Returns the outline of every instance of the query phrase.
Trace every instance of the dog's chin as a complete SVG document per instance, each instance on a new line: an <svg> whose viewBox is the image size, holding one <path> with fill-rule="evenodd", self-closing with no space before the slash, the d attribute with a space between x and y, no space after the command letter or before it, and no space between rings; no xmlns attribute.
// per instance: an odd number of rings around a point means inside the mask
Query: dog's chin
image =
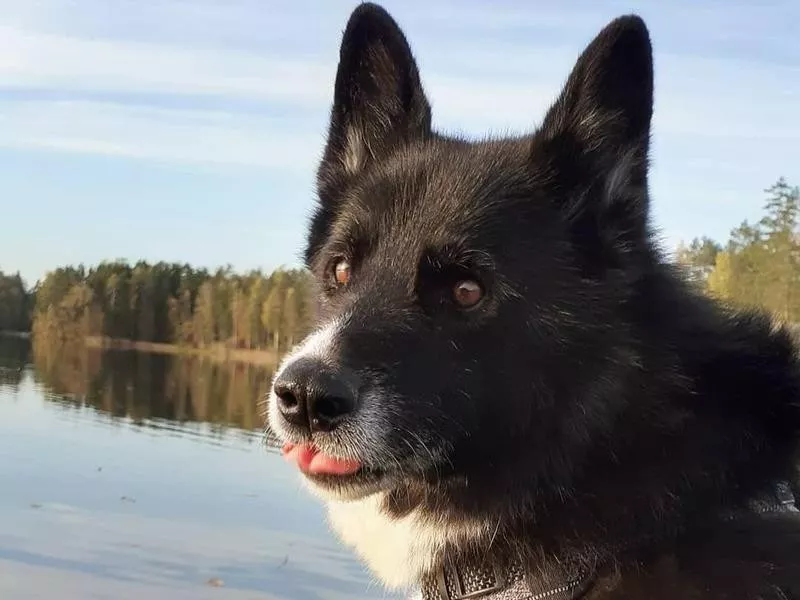
<svg viewBox="0 0 800 600"><path fill-rule="evenodd" d="M322 500L346 502L357 501L372 495L390 490L396 484L396 479L384 471L365 467L355 473L348 475L335 475L303 473L303 478L310 490Z"/></svg>
<svg viewBox="0 0 800 600"><path fill-rule="evenodd" d="M403 461L389 461L385 464L364 464L356 472L344 474L315 473L300 471L307 488L317 497L325 501L348 502L361 500L373 495L390 493L395 490L409 488L420 489L429 485L438 485L443 470L440 466L423 464L417 457L411 465Z"/></svg>

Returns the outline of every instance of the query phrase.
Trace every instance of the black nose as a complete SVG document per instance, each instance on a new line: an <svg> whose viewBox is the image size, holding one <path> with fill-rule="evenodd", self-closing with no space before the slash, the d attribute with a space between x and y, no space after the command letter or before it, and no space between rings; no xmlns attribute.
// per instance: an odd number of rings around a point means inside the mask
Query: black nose
<svg viewBox="0 0 800 600"><path fill-rule="evenodd" d="M354 374L347 374L342 370L335 370L316 359L298 359L286 366L273 385L279 410L284 419L293 425L313 432L333 430L355 410L357 401L357 384Z"/></svg>

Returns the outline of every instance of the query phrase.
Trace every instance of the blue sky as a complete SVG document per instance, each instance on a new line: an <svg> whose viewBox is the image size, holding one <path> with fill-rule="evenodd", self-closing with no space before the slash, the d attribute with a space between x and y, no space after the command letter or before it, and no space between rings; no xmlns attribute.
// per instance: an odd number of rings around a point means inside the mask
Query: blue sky
<svg viewBox="0 0 800 600"><path fill-rule="evenodd" d="M210 267L231 263L237 270L299 264L306 220L312 205L314 169L322 147L341 33L354 1L323 0L0 0L0 184L4 222L0 234L0 270L21 272L30 284L57 265L117 258L180 261ZM656 78L652 188L655 221L666 247L705 233L722 240L741 220L758 218L766 187L782 175L799 184L800 116L800 44L797 39L800 5L793 0L754 3L737 0L672 0L668 3L579 0L557 2L450 0L394 0L383 3L403 25L417 56L439 129L475 135L529 130L539 122L581 50L608 20L635 10L647 20L655 46Z"/></svg>

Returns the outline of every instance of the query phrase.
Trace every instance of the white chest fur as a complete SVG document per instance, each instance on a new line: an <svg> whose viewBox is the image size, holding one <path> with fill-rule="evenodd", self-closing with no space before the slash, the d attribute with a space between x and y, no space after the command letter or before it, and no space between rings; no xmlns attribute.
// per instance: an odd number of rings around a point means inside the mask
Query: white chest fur
<svg viewBox="0 0 800 600"><path fill-rule="evenodd" d="M414 586L422 573L429 569L434 558L445 543L447 529L421 522L414 512L401 519L389 519L380 509L382 498L379 494L354 502L328 502L328 512L331 525L343 542L353 548L386 587L396 589Z"/></svg>

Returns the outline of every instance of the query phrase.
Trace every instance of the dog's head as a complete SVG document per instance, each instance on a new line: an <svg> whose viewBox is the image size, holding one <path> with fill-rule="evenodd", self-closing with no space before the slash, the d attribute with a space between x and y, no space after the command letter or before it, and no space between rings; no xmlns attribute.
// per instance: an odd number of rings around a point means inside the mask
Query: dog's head
<svg viewBox="0 0 800 600"><path fill-rule="evenodd" d="M492 489L494 500L513 487L567 486L571 469L568 459L587 447L615 414L616 387L636 362L623 312L637 279L653 256L647 219L647 160L654 84L648 30L637 16L612 21L585 50L542 123L531 136L472 142L442 135L431 128L431 112L409 44L393 19L383 9L367 3L354 10L343 36L326 149L318 173L319 204L310 224L306 260L319 285L319 326L281 363L269 402L269 423L314 487L333 498L358 498L381 490L435 490L453 501L469 485L471 502L482 502L478 489Z"/></svg>

